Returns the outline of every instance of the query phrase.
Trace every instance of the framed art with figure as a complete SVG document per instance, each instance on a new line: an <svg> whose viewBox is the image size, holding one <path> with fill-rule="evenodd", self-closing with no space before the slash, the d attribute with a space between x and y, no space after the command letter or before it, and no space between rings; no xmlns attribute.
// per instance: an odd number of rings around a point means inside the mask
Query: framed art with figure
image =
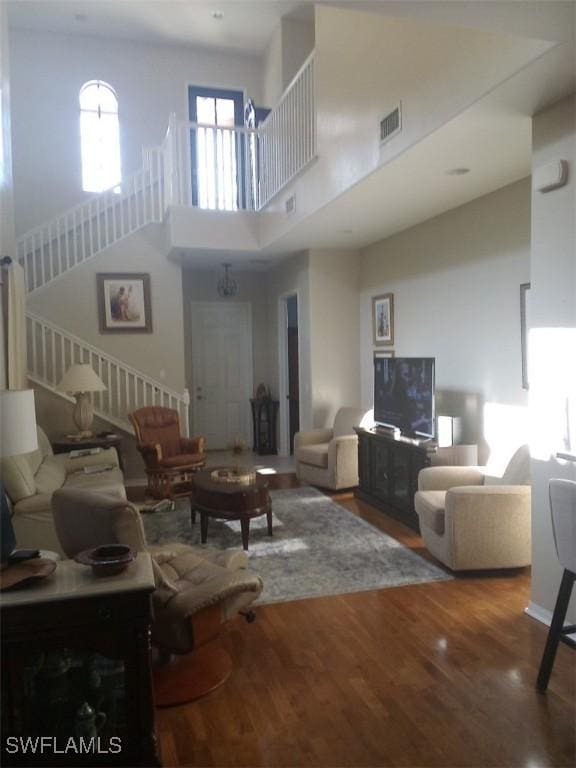
<svg viewBox="0 0 576 768"><path fill-rule="evenodd" d="M393 293L387 293L372 298L373 332L373 337L374 345L394 345L394 319L393 315L394 307L394 297Z"/></svg>
<svg viewBox="0 0 576 768"><path fill-rule="evenodd" d="M150 285L150 278L149 274L125 273L98 273L97 278L99 324L101 333L152 333L152 328Z"/></svg>

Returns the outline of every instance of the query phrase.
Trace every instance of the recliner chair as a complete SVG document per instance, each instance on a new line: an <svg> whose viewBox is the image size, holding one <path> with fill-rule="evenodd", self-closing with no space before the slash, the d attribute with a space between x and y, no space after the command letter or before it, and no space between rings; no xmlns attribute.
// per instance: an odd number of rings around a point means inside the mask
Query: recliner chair
<svg viewBox="0 0 576 768"><path fill-rule="evenodd" d="M359 481L358 472L358 438L353 428L360 425L368 412L364 409L349 407L341 407L336 414L333 428L319 429L296 433L294 440L294 456L296 460L296 471L298 479L318 486L335 490L357 486Z"/></svg>
<svg viewBox="0 0 576 768"><path fill-rule="evenodd" d="M128 545L136 552L146 551L152 556L156 585L152 598L154 618L152 626L152 642L160 649L162 658L166 661L170 654L191 654L180 661L155 665L154 676L156 706L169 706L196 699L222 684L231 672L232 663L226 652L210 643L217 638L222 624L243 612L250 621L255 616L249 609L263 589L261 578L247 569L247 556L241 551L221 551L196 548L178 542L148 546L139 512L132 504L120 498L85 491L61 489L52 496L52 509L55 528L65 555L73 559L81 551L105 544L120 543Z"/></svg>

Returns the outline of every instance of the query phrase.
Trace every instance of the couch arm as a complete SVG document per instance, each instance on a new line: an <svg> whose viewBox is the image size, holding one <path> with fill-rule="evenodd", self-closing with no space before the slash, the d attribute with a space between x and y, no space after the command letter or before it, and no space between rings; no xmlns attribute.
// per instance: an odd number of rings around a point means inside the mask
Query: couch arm
<svg viewBox="0 0 576 768"><path fill-rule="evenodd" d="M442 466L423 468L419 473L418 478L418 490L423 491L445 491L456 486L482 486L484 479L484 474L481 467Z"/></svg>
<svg viewBox="0 0 576 768"><path fill-rule="evenodd" d="M202 436L198 436L191 438L181 438L180 441L181 451L184 453L204 453L206 439Z"/></svg>
<svg viewBox="0 0 576 768"><path fill-rule="evenodd" d="M452 539L454 566L457 570L495 568L522 567L531 563L531 486L503 486L473 486L452 488L446 494L445 517L446 534Z"/></svg>
<svg viewBox="0 0 576 768"><path fill-rule="evenodd" d="M315 429L309 431L301 432L297 432L294 437L294 453L297 457L297 451L299 447L306 445L325 443L329 442L333 436L333 429Z"/></svg>
<svg viewBox="0 0 576 768"><path fill-rule="evenodd" d="M67 475L82 470L86 467L102 464L112 465L119 468L119 461L117 452L115 448L102 449L98 454L75 458L70 458L70 454L59 454L54 456L53 459L62 464Z"/></svg>
<svg viewBox="0 0 576 768"><path fill-rule="evenodd" d="M358 439L357 435L345 435L333 439L329 444L328 451L328 469L335 479L336 488L352 487L358 485Z"/></svg>

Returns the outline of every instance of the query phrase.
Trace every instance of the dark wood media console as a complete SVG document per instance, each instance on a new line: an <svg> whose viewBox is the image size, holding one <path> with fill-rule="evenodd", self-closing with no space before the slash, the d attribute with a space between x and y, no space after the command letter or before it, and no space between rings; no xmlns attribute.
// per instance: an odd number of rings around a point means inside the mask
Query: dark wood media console
<svg viewBox="0 0 576 768"><path fill-rule="evenodd" d="M384 511L414 530L419 531L418 517L414 509L414 495L416 491L419 471L430 464L431 455L436 451L436 443L432 442L421 443L407 438L395 437L391 431L375 429L367 430L358 427L354 429L358 435L359 486L354 493L357 497Z"/></svg>

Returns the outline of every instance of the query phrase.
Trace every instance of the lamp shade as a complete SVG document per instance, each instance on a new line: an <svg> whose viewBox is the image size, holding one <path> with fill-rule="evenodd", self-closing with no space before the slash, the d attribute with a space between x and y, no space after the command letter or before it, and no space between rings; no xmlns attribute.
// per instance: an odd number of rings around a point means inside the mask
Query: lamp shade
<svg viewBox="0 0 576 768"><path fill-rule="evenodd" d="M34 390L1 390L0 395L0 455L4 457L17 455L32 452L38 448L34 395Z"/></svg>
<svg viewBox="0 0 576 768"><path fill-rule="evenodd" d="M107 388L102 381L89 364L74 364L68 370L56 388L60 391L71 393L103 391Z"/></svg>

